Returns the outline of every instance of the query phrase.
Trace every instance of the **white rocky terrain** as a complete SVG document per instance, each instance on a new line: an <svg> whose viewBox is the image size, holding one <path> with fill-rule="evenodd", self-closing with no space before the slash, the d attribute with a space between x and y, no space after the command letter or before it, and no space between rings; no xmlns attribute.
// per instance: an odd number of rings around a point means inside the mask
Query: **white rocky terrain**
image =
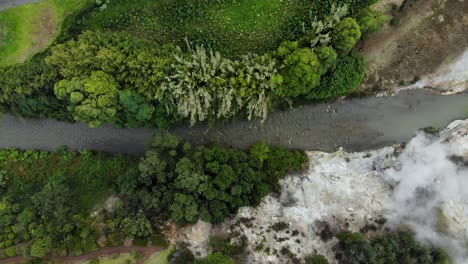
<svg viewBox="0 0 468 264"><path fill-rule="evenodd" d="M468 49L464 53L454 60L443 65L435 72L429 75L423 77L422 79L411 85L395 89L397 93L402 90L424 88L431 89L442 94L447 95L459 93L468 90Z"/></svg>
<svg viewBox="0 0 468 264"><path fill-rule="evenodd" d="M248 263L288 263L288 257L281 253L288 249L289 254L301 258L313 253L326 255L332 264L336 262L332 248L338 241L331 236L344 229L354 231L365 229L380 230L384 227L397 228L403 225L414 230L419 238L447 248L457 263L464 263L467 255L466 243L468 239L468 170L468 120L452 122L446 130L435 136L421 132L405 145L387 147L377 150L359 153L347 153L341 150L334 153L309 151L310 164L308 170L301 174L290 175L281 181L282 192L279 196L270 195L256 208L241 208L236 216L222 225L216 226L201 222L186 229L180 239L190 243L190 247L197 256L204 256L208 250L208 237L221 233L234 234L238 237L245 236L248 246Z"/></svg>

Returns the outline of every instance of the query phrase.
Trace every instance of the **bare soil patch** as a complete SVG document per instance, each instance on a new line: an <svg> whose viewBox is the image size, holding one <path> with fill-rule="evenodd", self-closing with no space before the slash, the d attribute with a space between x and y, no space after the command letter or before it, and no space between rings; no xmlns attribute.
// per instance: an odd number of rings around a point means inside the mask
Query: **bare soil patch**
<svg viewBox="0 0 468 264"><path fill-rule="evenodd" d="M464 0L417 0L414 5L403 11L398 7L398 0L389 0L377 7L385 10L399 20L399 24L394 26L388 25L381 31L362 43L360 48L369 63L369 70L366 82L361 89L377 91L389 90L397 86L408 85L429 74L433 73L444 64L449 63L468 48L468 1Z"/></svg>
<svg viewBox="0 0 468 264"><path fill-rule="evenodd" d="M57 29L57 19L55 11L50 7L46 7L39 11L41 14L35 23L35 29L31 34L34 41L33 45L26 51L22 55L21 61L24 61L37 51L45 49L49 45L55 34Z"/></svg>

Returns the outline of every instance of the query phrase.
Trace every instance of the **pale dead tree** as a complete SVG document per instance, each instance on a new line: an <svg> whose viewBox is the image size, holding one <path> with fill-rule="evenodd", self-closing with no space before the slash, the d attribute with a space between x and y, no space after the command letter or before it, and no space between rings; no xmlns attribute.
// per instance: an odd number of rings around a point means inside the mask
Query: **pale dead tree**
<svg viewBox="0 0 468 264"><path fill-rule="evenodd" d="M273 59L268 57L250 54L250 55L242 57L241 62L243 68L245 83L239 90L240 94L245 97L244 102L246 106L249 121L253 117L257 117L263 120L266 119L273 95L278 92L279 87L282 82L282 77L278 72L277 62Z"/></svg>
<svg viewBox="0 0 468 264"><path fill-rule="evenodd" d="M180 116L189 118L192 125L199 121L203 121L212 115L222 117L231 115L233 111L233 106L232 102L235 92L227 89L226 81L227 73L234 63L230 60L223 58L219 53L212 50L208 50L202 46L197 46L193 47L188 43L188 55L178 52L174 54L175 62L171 67L172 70L170 75L166 77L155 97L164 103L169 112L174 106Z"/></svg>
<svg viewBox="0 0 468 264"><path fill-rule="evenodd" d="M330 11L330 14L326 16L323 20L319 20L315 15L310 25L302 24L302 29L303 33L313 35L310 41L311 48L313 48L319 44L323 46L328 45L331 41L331 31L348 13L348 6L345 4L341 6L337 6L333 4Z"/></svg>
<svg viewBox="0 0 468 264"><path fill-rule="evenodd" d="M166 77L156 95L156 99L160 100L166 107L167 111L175 109L180 116L190 119L192 125L199 121L203 121L212 116L219 118L228 118L238 113L242 108L246 109L249 119L256 117L265 120L271 103L271 98L277 91L282 82L282 78L278 71L277 61L266 56L254 55L243 56L240 60L230 60L222 57L219 52L207 49L202 46L193 46L188 42L188 53L183 53L179 50L174 54L175 62L171 67L171 74Z"/></svg>

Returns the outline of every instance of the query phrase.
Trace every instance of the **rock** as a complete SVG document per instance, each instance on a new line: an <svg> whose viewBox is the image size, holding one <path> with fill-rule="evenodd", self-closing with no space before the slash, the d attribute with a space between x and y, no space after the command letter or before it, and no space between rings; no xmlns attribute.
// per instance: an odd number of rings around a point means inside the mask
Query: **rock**
<svg viewBox="0 0 468 264"><path fill-rule="evenodd" d="M346 209L348 210L346 211L350 212L354 212L354 209L351 207L350 207Z"/></svg>

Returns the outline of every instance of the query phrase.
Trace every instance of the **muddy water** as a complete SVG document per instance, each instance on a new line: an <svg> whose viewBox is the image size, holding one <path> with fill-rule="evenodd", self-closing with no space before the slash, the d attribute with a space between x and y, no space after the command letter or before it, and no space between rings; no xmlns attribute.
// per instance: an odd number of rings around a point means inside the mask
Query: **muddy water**
<svg viewBox="0 0 468 264"><path fill-rule="evenodd" d="M468 117L468 93L449 96L443 96L422 90L413 90L403 92L394 97L369 98L349 100L340 100L333 103L302 107L284 111L271 113L265 122L255 121L251 122L239 121L216 125L210 128L204 123L190 128L185 126L172 129L175 133L186 138L196 144L212 141L221 142L228 145L245 148L260 140L273 144L299 149L331 151L340 146L350 151L360 151L410 139L417 129L430 126L443 127L455 119L464 119ZM108 126L92 129L83 124L71 124L48 120L21 120L6 114L0 123L0 148L11 147L27 149L31 148L52 150L64 145L72 149L92 149L118 153L141 155L155 130L151 129L119 129Z"/></svg>

